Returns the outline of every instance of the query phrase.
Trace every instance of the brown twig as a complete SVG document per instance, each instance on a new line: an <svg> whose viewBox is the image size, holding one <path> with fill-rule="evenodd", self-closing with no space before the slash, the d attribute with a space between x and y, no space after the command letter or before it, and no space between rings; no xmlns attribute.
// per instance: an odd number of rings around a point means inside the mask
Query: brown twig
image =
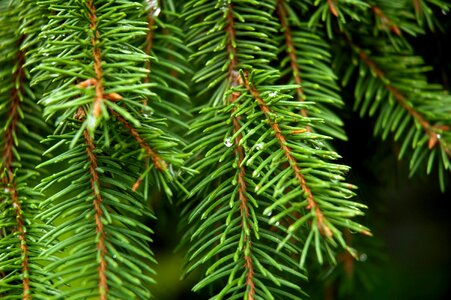
<svg viewBox="0 0 451 300"><path fill-rule="evenodd" d="M226 27L227 37L227 53L230 60L228 70L228 76L231 86L237 86L242 84L241 78L236 70L235 70L238 65L237 55L237 51L234 45L236 36L234 26L234 20L232 10L232 5L229 4L227 14L227 23ZM242 163L245 157L244 150L240 143L243 137L240 132L235 139L235 154L238 158L239 173L238 174L238 192L240 203L240 212L242 219L248 220L249 216L249 210L247 206L248 200L246 193L247 186L245 181L246 173L245 167ZM247 296L247 300L254 300L255 293L254 274L254 269L251 255L245 253L244 257L245 261L245 268L247 271L245 284L249 289ZM239 117L233 117L232 121L235 133L239 131L241 127L239 121ZM234 103L240 96L240 92L233 92L230 97L230 103ZM244 239L248 244L248 248L252 244L250 236L245 235ZM248 231L250 229L248 223L244 224L242 220L241 225L242 227L247 226ZM233 111L237 110L235 107Z"/></svg>
<svg viewBox="0 0 451 300"><path fill-rule="evenodd" d="M330 12L336 17L340 16L339 15L339 13L336 6L336 3L334 3L338 0L327 0L327 3L329 7Z"/></svg>
<svg viewBox="0 0 451 300"><path fill-rule="evenodd" d="M137 130L119 114L113 110L114 109L109 108L110 112L114 115L119 122L123 124L123 126L127 128L132 136L133 136L138 143L145 151L148 156L152 159L153 163L158 170L162 171L166 171L167 167L167 166L166 162L162 159L158 153L149 146L139 134Z"/></svg>
<svg viewBox="0 0 451 300"><path fill-rule="evenodd" d="M421 4L419 0L412 0L413 5L415 12L419 15L421 15L423 12L421 8Z"/></svg>
<svg viewBox="0 0 451 300"><path fill-rule="evenodd" d="M277 11L282 28L284 32L286 46L287 48L287 53L289 57L290 61L290 66L292 70L292 74L295 82L297 85L301 85L302 80L301 79L301 75L300 70L298 66L297 60L296 51L294 44L290 27L288 23L286 10L284 6L284 0L279 0L277 4ZM296 88L297 97L299 101L304 101L304 97L305 97L303 89L300 86ZM302 108L301 113L302 116L307 117L307 111ZM308 126L307 131L311 130Z"/></svg>
<svg viewBox="0 0 451 300"><path fill-rule="evenodd" d="M91 46L93 47L94 69L96 77L97 84L95 86L95 96L93 110L93 116L96 117L100 116L101 112L101 107L103 100L104 93L103 76L102 62L101 55L101 51L99 46L100 40L100 33L97 27L97 22L96 9L93 3L93 0L89 0L86 4L89 9L90 28L93 32L93 36L91 38Z"/></svg>
<svg viewBox="0 0 451 300"><path fill-rule="evenodd" d="M240 203L240 211L242 219L244 218L247 220L249 217L249 210L247 206L248 200L246 193L247 186L245 180L246 175L246 171L245 167L242 163L245 157L243 147L239 144L242 138L242 134L240 132L235 139L235 154L238 158L239 173L238 174L238 192ZM245 268L247 271L246 280L246 284L249 288L247 300L253 300L255 293L255 286L253 278L254 276L253 262L250 254L245 254ZM234 129L234 134L240 130L241 126L237 117L233 117L232 121ZM233 92L230 98L231 103L235 102L239 97L241 93ZM251 243L250 236L244 235L245 242L248 242L250 247ZM243 224L243 221L241 224L244 229L244 225L249 229L249 223ZM236 86L240 83L235 82ZM235 107L234 111L237 109Z"/></svg>
<svg viewBox="0 0 451 300"><path fill-rule="evenodd" d="M291 149L286 145L287 143L285 136L282 133L278 123L277 123L270 118L271 110L265 102L260 96L260 94L255 87L250 85L246 78L244 85L254 98L258 102L261 109L266 116L267 120L275 134L275 136L279 143L294 173L296 178L300 184L300 188L303 190L306 195L307 202L308 204L307 208L315 212L316 220L318 228L323 236L325 236L329 238L333 236L333 232L324 222L325 218L319 206L314 199L313 193L308 185L306 180L302 174L297 162L295 158L291 153Z"/></svg>
<svg viewBox="0 0 451 300"><path fill-rule="evenodd" d="M14 144L14 136L17 135L17 123L19 122L20 96L23 93L22 88L22 82L24 81L25 77L23 66L25 62L25 54L23 51L19 51L17 57L17 69L12 75L12 83L20 82L19 87L15 84L10 94L11 103L7 119L11 120L5 130L5 137L4 135L5 144L3 150L3 161L2 168L6 171L2 179L2 184L5 190L9 192L14 210L15 214L15 218L17 225L16 229L19 235L21 253L23 258L22 264L22 277L23 291L22 300L31 300L31 295L29 275L30 270L29 265L29 252L27 243L25 223L21 203L18 194L14 177L14 172L12 165L14 158L13 152ZM25 37L23 35L20 39L18 44L21 45Z"/></svg>
<svg viewBox="0 0 451 300"><path fill-rule="evenodd" d="M102 222L102 218L103 214L101 205L103 200L100 191L100 186L99 177L97 171L98 164L97 163L97 158L95 152L95 146L89 133L86 129L83 134L86 142L86 152L90 163L89 167L91 187L94 197L93 206L94 204L95 216L96 232L99 237L97 244L97 250L99 254L99 264L98 269L99 281L98 286L101 300L106 300L108 293L108 287L106 271L107 267L106 255L107 251L105 243L105 233L104 226Z"/></svg>
<svg viewBox="0 0 451 300"><path fill-rule="evenodd" d="M378 6L373 6L372 9L375 14L380 20L383 27L387 28L387 27L395 34L399 36L403 35L399 27L389 18L388 18Z"/></svg>

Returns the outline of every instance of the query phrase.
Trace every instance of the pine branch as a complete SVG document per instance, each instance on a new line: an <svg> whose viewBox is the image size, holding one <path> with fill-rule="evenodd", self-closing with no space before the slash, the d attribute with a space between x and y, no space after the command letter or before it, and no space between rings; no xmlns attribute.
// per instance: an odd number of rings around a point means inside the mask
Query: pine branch
<svg viewBox="0 0 451 300"><path fill-rule="evenodd" d="M2 190L0 198L0 271L0 295L6 298L11 297L15 299L32 299L32 294L37 298L50 294L54 292L49 286L49 282L44 278L47 274L43 271L41 261L37 256L37 250L43 245L36 241L49 227L32 221L36 212L36 204L41 198L39 194L31 190L28 186L35 184L38 174L34 169L35 163L41 160L42 148L39 144L41 134L46 132L47 127L40 118L41 109L33 102L37 95L29 88L28 71L28 53L36 43L36 32L41 27L37 17L39 11L32 7L29 1L18 2L14 1L9 3L0 2L0 30L2 34L0 45L0 64L2 72L0 104L0 114L2 122L1 141L0 186Z"/></svg>
<svg viewBox="0 0 451 300"><path fill-rule="evenodd" d="M382 132L382 137L386 138L390 131L395 131L394 140L404 137L399 155L400 159L411 148L413 152L410 162L411 176L415 173L421 165L427 165L427 172L429 174L435 162L438 169L441 189L444 190L444 182L445 170L449 169L450 146L449 121L447 109L450 97L440 91L441 86L429 84L423 73L429 69L423 63L422 59L413 55L409 46L407 50L388 45L386 41L381 39L377 42L361 39L370 50L364 50L353 41L349 35L344 34L346 42L361 62L361 67L369 71L364 74L360 74L355 91L356 98L355 107L361 107L360 113L362 117L367 111L371 115L380 110L374 133ZM344 68L346 73L345 77L345 84L355 69L353 65ZM380 101L384 96L391 101L386 102ZM381 51L384 53L384 58L377 54ZM339 61L343 57L337 56ZM410 128L407 124L413 124Z"/></svg>

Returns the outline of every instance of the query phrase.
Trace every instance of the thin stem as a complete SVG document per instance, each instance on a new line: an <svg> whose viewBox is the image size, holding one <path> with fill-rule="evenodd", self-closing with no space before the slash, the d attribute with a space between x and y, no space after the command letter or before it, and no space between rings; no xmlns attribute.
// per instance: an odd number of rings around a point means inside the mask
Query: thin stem
<svg viewBox="0 0 451 300"><path fill-rule="evenodd" d="M401 36L402 33L399 27L389 18L388 18L378 6L373 6L372 9L375 14L380 20L383 27L389 27L390 30L395 34L399 36Z"/></svg>
<svg viewBox="0 0 451 300"><path fill-rule="evenodd" d="M7 120L10 120L8 125L5 130L5 135L4 137L5 143L3 151L3 168L6 172L5 176L2 179L2 183L4 187L5 191L9 191L15 214L15 218L17 225L16 229L19 235L21 254L23 259L22 264L22 270L23 300L30 300L31 298L29 274L30 270L29 265L29 252L27 243L25 223L21 203L18 194L14 177L14 172L12 165L14 158L13 152L14 144L14 136L17 136L17 125L19 118L20 95L22 95L22 84L25 79L25 76L23 68L25 61L25 55L24 51L19 51L17 57L17 66L16 70L12 75L13 88L11 92L11 104ZM21 45L25 37L23 35L17 44Z"/></svg>
<svg viewBox="0 0 451 300"><path fill-rule="evenodd" d="M307 208L314 211L318 228L320 230L321 234L327 237L332 237L333 233L331 229L324 223L325 217L321 210L319 206L314 199L313 194L306 180L302 174L297 162L295 158L291 153L291 149L286 145L287 143L285 136L283 135L279 126L276 122L272 120L270 116L271 110L265 102L260 96L260 94L255 87L250 85L246 77L244 85L251 94L255 100L259 103L260 108L266 116L267 120L275 134L275 136L279 143L294 173L296 178L300 184L300 188L304 191L308 203Z"/></svg>
<svg viewBox="0 0 451 300"><path fill-rule="evenodd" d="M340 16L339 15L336 5L336 3L334 3L338 0L327 0L327 3L329 7L329 11L336 17Z"/></svg>
<svg viewBox="0 0 451 300"><path fill-rule="evenodd" d="M249 218L248 199L246 195L247 186L245 181L246 173L245 167L242 163L245 156L243 147L239 144L242 138L242 134L240 132L235 139L235 155L237 156L239 169L238 178L238 195L240 203L241 225L244 231L250 232ZM231 3L228 7L226 33L227 31L227 54L230 59L228 71L228 76L231 86L237 86L241 84L241 79L237 71L235 70L238 65L237 54L235 39L236 35L234 27L234 20L232 11L232 7ZM247 300L254 300L255 290L253 261L250 252L251 244L252 244L250 235L245 234L244 241L248 250L243 249L245 262L246 276L246 281L245 283L248 288ZM239 117L233 117L232 121L234 129L234 133L240 131L241 126L239 122ZM240 93L236 92L233 92L229 99L230 103L234 102L240 97ZM235 107L233 111L237 109Z"/></svg>
<svg viewBox="0 0 451 300"><path fill-rule="evenodd" d="M288 23L287 14L286 10L284 6L285 2L284 0L279 0L277 4L277 11L281 25L283 32L284 30L285 41L287 49L286 52L289 57L290 61L290 66L292 70L292 75L295 82L298 85L301 85L302 80L301 79L301 73L297 62L296 49L294 44L290 27ZM299 86L296 90L297 97L299 101L303 102L305 97L303 89ZM307 112L305 109L301 109L301 116L307 117ZM307 129L310 131L310 128Z"/></svg>
<svg viewBox="0 0 451 300"><path fill-rule="evenodd" d="M123 124L123 126L127 128L132 136L133 136L138 143L145 151L148 156L152 159L153 163L158 170L163 172L167 170L167 163L162 159L158 153L149 146L139 134L137 130L119 114L113 110L109 109L111 113L115 116L118 121Z"/></svg>
<svg viewBox="0 0 451 300"><path fill-rule="evenodd" d="M238 178L238 192L240 203L241 225L244 231L245 227L250 232L249 217L248 200L246 193L247 186L245 181L246 173L245 167L242 163L245 157L243 148L240 144L243 135L240 132L235 139L235 155L237 156L239 169ZM252 258L249 251L248 255L243 248L245 263L245 269L247 270L246 279L246 284L249 289L247 300L253 300L255 293L255 286L253 278L254 276L254 271ZM234 134L240 130L241 126L237 117L233 117L232 121L234 129ZM246 246L250 251L251 244L252 244L250 235L245 234L244 239ZM230 102L232 103L236 101L239 97L241 93L235 92L231 94Z"/></svg>
<svg viewBox="0 0 451 300"><path fill-rule="evenodd" d="M104 93L103 76L104 78L102 66L101 51L99 46L100 42L100 33L97 27L97 22L96 9L93 3L93 0L89 0L86 5L89 9L90 28L93 32L93 36L91 38L91 44L93 48L92 52L94 60L94 69L96 77L95 78L97 82L95 89L95 96L93 110L93 116L96 117L100 116L101 112L101 107L103 100Z"/></svg>
<svg viewBox="0 0 451 300"><path fill-rule="evenodd" d="M97 162L97 158L95 154L95 145L88 131L86 129L83 134L86 142L86 151L90 165L89 166L89 170L91 177L90 181L91 183L91 187L94 197L93 205L95 212L95 216L96 232L98 236L97 249L99 262L98 271L99 281L98 285L100 296L100 300L107 300L108 288L106 271L107 267L106 255L107 251L105 243L105 232L102 220L103 213L101 207L103 199L100 193L100 186L99 177L97 171L98 166Z"/></svg>

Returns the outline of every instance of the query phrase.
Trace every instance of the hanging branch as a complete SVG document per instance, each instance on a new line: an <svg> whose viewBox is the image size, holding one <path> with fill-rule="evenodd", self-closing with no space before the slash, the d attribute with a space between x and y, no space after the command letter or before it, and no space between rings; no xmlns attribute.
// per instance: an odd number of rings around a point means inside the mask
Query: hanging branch
<svg viewBox="0 0 451 300"><path fill-rule="evenodd" d="M7 124L4 135L4 142L2 157L2 167L1 174L4 191L10 194L11 203L15 214L16 228L20 242L21 255L22 261L22 271L23 299L27 300L31 299L30 282L29 275L30 271L29 262L29 254L25 223L22 207L16 186L15 179L15 172L12 166L14 159L13 151L18 151L14 149L17 145L15 141L18 137L17 124L19 122L20 98L23 93L23 82L25 78L23 67L25 60L25 53L22 51L18 51L16 62L16 67L15 71L12 75L13 88L11 89L10 102L10 106L7 118ZM24 39L23 35L18 41L19 48Z"/></svg>

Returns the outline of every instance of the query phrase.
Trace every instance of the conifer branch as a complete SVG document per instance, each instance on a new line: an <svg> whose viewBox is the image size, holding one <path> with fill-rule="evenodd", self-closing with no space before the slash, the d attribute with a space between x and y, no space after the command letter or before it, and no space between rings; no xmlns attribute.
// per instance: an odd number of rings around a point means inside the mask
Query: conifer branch
<svg viewBox="0 0 451 300"><path fill-rule="evenodd" d="M437 142L443 150L451 157L451 150L450 146L443 144L438 134L435 130L449 130L448 126L433 126L424 118L422 114L418 112L415 108L408 104L405 96L395 87L390 84L383 71L364 51L355 45L353 47L362 61L384 84L385 89L390 92L402 108L408 112L414 119L416 119L423 129L429 138L428 143L429 150L435 147ZM347 41L351 42L350 40Z"/></svg>
<svg viewBox="0 0 451 300"><path fill-rule="evenodd" d="M22 270L23 300L27 300L31 299L30 281L29 276L30 271L29 262L29 252L27 242L26 231L22 207L19 198L15 180L15 173L12 167L14 157L13 153L15 145L14 139L18 136L16 129L19 120L20 100L20 94L23 94L23 82L25 78L23 67L25 60L25 53L19 49L17 56L16 69L12 76L13 85L10 97L11 101L8 116L8 121L4 137L5 142L3 150L2 171L2 181L5 192L9 192L15 215L15 220L17 224L16 228L20 242L21 255L22 259ZM18 42L19 48L25 37L23 35Z"/></svg>
<svg viewBox="0 0 451 300"><path fill-rule="evenodd" d="M302 190L305 193L308 205L307 209L314 211L314 215L319 229L322 235L330 239L333 235L332 230L325 223L325 217L316 201L315 202L314 196L306 180L302 174L295 157L291 153L291 149L286 145L287 143L286 139L281 130L277 122L272 120L270 116L271 110L261 97L259 92L254 86L250 84L247 78L244 82L244 86L258 103L267 120L274 133L276 138L288 161Z"/></svg>

